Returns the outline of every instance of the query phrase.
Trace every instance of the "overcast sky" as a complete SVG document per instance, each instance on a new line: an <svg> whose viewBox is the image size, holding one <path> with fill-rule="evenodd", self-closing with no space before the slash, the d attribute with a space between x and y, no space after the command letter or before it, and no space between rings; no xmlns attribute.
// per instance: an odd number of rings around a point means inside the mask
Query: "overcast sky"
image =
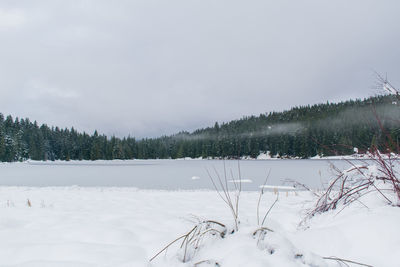
<svg viewBox="0 0 400 267"><path fill-rule="evenodd" d="M400 88L400 1L366 0L282 0L230 1L214 0L148 0L112 1L92 0L72 1L41 0L11 1L1 0L0 8L0 112L63 127L73 127L91 133L96 129L108 135L155 136L212 125L216 121L222 122L248 115L286 109L292 106L370 96L375 94L373 69L388 76L392 83Z"/></svg>

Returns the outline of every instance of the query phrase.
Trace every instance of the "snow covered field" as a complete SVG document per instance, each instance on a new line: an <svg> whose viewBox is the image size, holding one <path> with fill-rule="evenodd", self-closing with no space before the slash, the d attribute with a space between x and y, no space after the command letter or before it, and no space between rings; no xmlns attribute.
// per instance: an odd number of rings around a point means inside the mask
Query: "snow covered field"
<svg viewBox="0 0 400 267"><path fill-rule="evenodd" d="M223 239L213 239L188 263L184 264L178 260L177 246L172 247L148 264L149 259L168 243L192 228L196 217L203 219L216 220L230 226L234 225L230 212L215 191L160 191L140 190L132 188L98 187L0 187L0 266L74 267L85 266L191 266L203 260L215 260L223 267L250 266L346 266L331 260L322 260L321 256L327 257L332 256L353 260L375 266L394 267L399 266L400 244L400 209L386 205L372 193L365 201L368 208L356 203L340 212L334 211L316 216L299 227L307 209L313 205L314 197L308 192L291 193L280 193L279 200L268 216L265 225L275 231L266 235L264 247L258 246L259 242L251 235L257 228L256 209L258 197L258 192L242 192L240 210L240 228L238 232ZM277 198L273 192L266 192L260 205L263 214ZM216 266L205 262L197 266ZM272 248L276 253L270 254Z"/></svg>

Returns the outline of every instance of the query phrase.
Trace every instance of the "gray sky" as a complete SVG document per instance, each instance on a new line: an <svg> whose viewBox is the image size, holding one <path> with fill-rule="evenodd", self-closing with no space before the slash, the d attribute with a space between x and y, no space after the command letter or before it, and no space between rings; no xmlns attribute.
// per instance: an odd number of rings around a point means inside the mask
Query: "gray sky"
<svg viewBox="0 0 400 267"><path fill-rule="evenodd" d="M366 0L282 0L230 1L210 0L146 0L114 1L92 0L72 1L40 0L1 0L0 6L0 112L63 127L73 127L91 133L95 129L109 135L155 136L212 125L216 121L227 121L248 115L286 109L293 106L374 95L374 78L372 69L387 74L393 85L400 87L400 1Z"/></svg>

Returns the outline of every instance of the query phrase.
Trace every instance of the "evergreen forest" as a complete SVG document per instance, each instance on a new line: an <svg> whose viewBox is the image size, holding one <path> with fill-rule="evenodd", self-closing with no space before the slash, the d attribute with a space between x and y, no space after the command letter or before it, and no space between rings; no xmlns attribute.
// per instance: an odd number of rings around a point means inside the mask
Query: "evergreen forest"
<svg viewBox="0 0 400 267"><path fill-rule="evenodd" d="M132 137L118 138L114 136L110 137L100 134L96 131L92 134L77 131L73 128L69 129L62 129L44 124L40 125L27 119L14 118L0 114L0 161L10 162L30 159L35 160L82 160L143 159L161 159L190 157L195 158L225 158L256 157L261 153L269 152L273 157L290 158L307 158L319 155L327 156L353 154L356 147L360 153L364 152L373 144L383 149L388 146L388 138L395 140L394 144L398 145L400 134L400 108L397 96L387 95L381 95L364 99L351 100L338 103L328 103L295 107L289 110L281 112L271 112L254 116L247 116L239 119L190 132L181 132L174 135L155 138L136 139ZM391 148L393 152L397 148Z"/></svg>

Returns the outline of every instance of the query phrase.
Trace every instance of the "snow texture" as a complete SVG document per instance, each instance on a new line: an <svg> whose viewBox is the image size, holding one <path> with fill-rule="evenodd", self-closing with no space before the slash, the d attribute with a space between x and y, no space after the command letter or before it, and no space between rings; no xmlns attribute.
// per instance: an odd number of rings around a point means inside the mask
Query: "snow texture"
<svg viewBox="0 0 400 267"><path fill-rule="evenodd" d="M111 266L115 267L136 266L193 266L195 262L206 261L197 266L214 266L217 261L222 267L251 266L340 266L334 261L323 260L320 256L333 256L354 260L375 266L398 267L398 256L400 252L399 231L400 209L386 205L380 198L371 194L363 201L366 206L355 204L340 212L332 211L314 217L299 226L306 212L314 204L315 198L308 192L290 192L280 195L278 201L267 218L265 226L274 230L262 236L253 236L253 232L257 229L256 208L259 194L255 192L242 192L240 210L240 224L239 231L233 234L229 234L223 239L206 239L204 245L193 257L191 262L183 263L179 260L179 246L173 246L149 264L148 260L168 243L191 229L197 219L217 220L231 227L233 223L230 212L214 191L154 191L129 188L109 188L53 187L42 188L26 187L0 187L0 266L7 267L56 267ZM266 192L263 196L260 207L260 213L265 213L276 198L274 192Z"/></svg>

